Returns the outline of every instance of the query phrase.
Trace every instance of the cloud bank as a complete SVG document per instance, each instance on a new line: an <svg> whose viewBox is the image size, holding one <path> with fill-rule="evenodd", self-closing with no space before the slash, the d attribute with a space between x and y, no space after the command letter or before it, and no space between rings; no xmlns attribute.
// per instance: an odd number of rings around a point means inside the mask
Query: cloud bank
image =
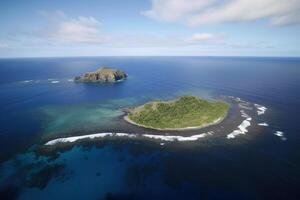
<svg viewBox="0 0 300 200"><path fill-rule="evenodd" d="M103 43L106 39L102 30L101 24L98 20L91 16L80 16L71 18L66 15L63 11L57 11L52 13L45 11L40 11L39 14L49 21L48 22L47 26L42 28L40 32L42 36L58 42L69 43L84 43L86 44L91 43L95 44Z"/></svg>
<svg viewBox="0 0 300 200"><path fill-rule="evenodd" d="M159 36L150 34L137 35L133 34L111 34L104 31L105 27L95 18L91 16L86 16L70 17L62 11L58 11L51 13L44 11L39 13L46 19L49 21L46 27L42 27L37 35L42 39L45 39L56 42L58 44L75 45L73 44L87 45L91 45L122 48L125 47L163 47L174 46L197 45L205 45L216 44L216 42L224 39L211 33L200 32L184 35L163 35Z"/></svg>
<svg viewBox="0 0 300 200"><path fill-rule="evenodd" d="M0 42L0 48L7 48L9 46L7 44Z"/></svg>
<svg viewBox="0 0 300 200"><path fill-rule="evenodd" d="M100 24L95 18L91 17L85 17L81 16L79 17L74 19L63 21L59 24L58 25L55 30L51 33L50 34L57 39L61 41L69 42L82 43L101 43L102 41L102 37L100 29Z"/></svg>
<svg viewBox="0 0 300 200"><path fill-rule="evenodd" d="M152 0L152 5L151 9L142 12L143 15L158 20L169 22L174 22L181 21L191 26L197 26L209 24L232 22L255 21L253 20L268 19L271 25L282 26L300 23L300 0L226 0L222 1L212 0Z"/></svg>
<svg viewBox="0 0 300 200"><path fill-rule="evenodd" d="M268 42L260 41L251 42L246 40L244 41L237 40L223 32L196 30L191 29L188 31L179 33L173 32L168 32L160 34L150 33L140 33L130 32L132 33L116 32L112 33L106 30L105 24L102 24L100 19L93 16L70 16L61 11L50 12L48 11L39 11L38 13L43 23L39 26L26 32L20 32L12 34L0 41L0 54L7 55L15 52L19 55L31 55L31 52L37 52L44 55L57 55L61 54L66 55L160 55L220 55L227 54L234 55L249 51L272 51L275 45L270 45ZM216 2L214 0L204 3L197 4L196 0L186 0L191 2L195 1L195 4L186 6L183 14L178 13L175 17L173 15L167 16L169 21L177 21L182 19L186 14L191 12L195 14L200 10L207 9ZM291 14L287 16L274 19L272 23L279 25L286 24L296 17ZM179 12L181 9L181 4L176 4L177 1L184 4L185 1L172 0L176 3L171 5L173 10ZM152 12L147 14L154 15ZM156 12L155 17L159 16Z"/></svg>

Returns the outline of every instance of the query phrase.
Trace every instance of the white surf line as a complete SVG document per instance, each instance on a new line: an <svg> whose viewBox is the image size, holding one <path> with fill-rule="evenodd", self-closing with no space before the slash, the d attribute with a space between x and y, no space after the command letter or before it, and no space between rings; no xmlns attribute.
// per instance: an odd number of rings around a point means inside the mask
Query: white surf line
<svg viewBox="0 0 300 200"><path fill-rule="evenodd" d="M54 78L48 78L47 80L51 83L55 84L60 82L60 81Z"/></svg>
<svg viewBox="0 0 300 200"><path fill-rule="evenodd" d="M248 106L247 107L248 103L247 105L241 103L237 105L239 106L239 107L243 109L252 110L253 110L253 108Z"/></svg>
<svg viewBox="0 0 300 200"><path fill-rule="evenodd" d="M253 119L243 110L240 110L241 114L241 117L246 118L237 128L239 128L235 130L227 135L227 139L232 139L239 135L244 134L245 134L248 132L247 128L251 125L250 121Z"/></svg>
<svg viewBox="0 0 300 200"><path fill-rule="evenodd" d="M47 142L45 145L53 145L58 143L73 142L77 141L78 140L85 139L89 139L100 138L108 136L112 136L114 134L112 133L95 133L97 134L92 134L79 136L75 136L62 138L58 138ZM120 136L125 134L128 135L125 133L120 133L119 132ZM134 134L133 136L135 136Z"/></svg>
<svg viewBox="0 0 300 200"><path fill-rule="evenodd" d="M257 114L260 115L264 114L266 112L267 108L264 106L258 104L254 104L254 105L257 109Z"/></svg>
<svg viewBox="0 0 300 200"><path fill-rule="evenodd" d="M201 138L205 137L209 135L213 135L212 134L211 132L206 132L208 133L204 133L190 136L185 137L183 136L170 136L160 135L144 134L140 136L145 137L153 139L158 139L166 141L195 141Z"/></svg>
<svg viewBox="0 0 300 200"><path fill-rule="evenodd" d="M242 102L244 101L240 99L242 98L236 97L233 98L238 102Z"/></svg>
<svg viewBox="0 0 300 200"><path fill-rule="evenodd" d="M273 134L275 135L279 137L280 137L281 140L287 140L287 138L285 137L283 132L281 131L277 131Z"/></svg>
<svg viewBox="0 0 300 200"><path fill-rule="evenodd" d="M152 139L156 139L164 141L195 141L199 139L213 134L213 133L214 132L210 131L208 132L190 136L185 136L187 137L182 136L162 135L142 134L138 134L118 133L100 133L85 135L79 136L75 136L62 138L58 138L47 142L45 145L54 145L58 143L73 142L83 139L91 139L109 137L129 137L127 138L143 137Z"/></svg>
<svg viewBox="0 0 300 200"><path fill-rule="evenodd" d="M57 79L50 78L46 80L25 80L20 82L27 83L37 83L47 81L54 84L57 83L61 82L61 80ZM73 79L67 79L67 81L72 82L73 82Z"/></svg>
<svg viewBox="0 0 300 200"><path fill-rule="evenodd" d="M240 110L241 114L241 117L245 118L249 118L251 117L247 114L246 114L244 110Z"/></svg>
<svg viewBox="0 0 300 200"><path fill-rule="evenodd" d="M267 126L265 127L269 126L267 123L263 122L264 123L258 123L259 126Z"/></svg>
<svg viewBox="0 0 300 200"><path fill-rule="evenodd" d="M253 119L250 117L246 119L239 125L237 130L235 130L229 134L227 135L227 139L232 139L239 135L243 134L243 135L247 133L248 132L247 128L251 125L250 121Z"/></svg>
<svg viewBox="0 0 300 200"><path fill-rule="evenodd" d="M25 80L22 82L27 83L29 83L33 81L34 80Z"/></svg>
<svg viewBox="0 0 300 200"><path fill-rule="evenodd" d="M246 106L250 104L249 102L245 101L238 97L228 96L233 99L240 104L237 105L240 107L240 108L252 110L252 109L253 108ZM257 110L257 114L260 115L264 114L266 112L267 108L264 106L258 104L254 104L254 106L255 106Z"/></svg>
<svg viewBox="0 0 300 200"><path fill-rule="evenodd" d="M250 110L253 110L253 107L249 106L251 105L250 102L242 101L240 99L240 103L238 103L239 108Z"/></svg>
<svg viewBox="0 0 300 200"><path fill-rule="evenodd" d="M244 100L242 100L242 99L238 97L234 97L233 99L237 102L241 104L249 104L251 103Z"/></svg>

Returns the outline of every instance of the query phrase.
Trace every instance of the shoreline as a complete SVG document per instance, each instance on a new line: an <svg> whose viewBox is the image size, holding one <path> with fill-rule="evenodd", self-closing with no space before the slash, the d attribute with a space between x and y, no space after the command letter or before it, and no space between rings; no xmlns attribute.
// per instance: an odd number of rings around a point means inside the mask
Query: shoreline
<svg viewBox="0 0 300 200"><path fill-rule="evenodd" d="M219 124L220 123L227 117L228 111L227 111L225 115L222 117L218 118L214 121L210 123L199 126L186 127L182 128L155 128L150 126L146 126L141 124L139 124L135 122L130 119L129 120L128 114L123 117L124 120L129 123L136 126L148 129L156 130L161 131L179 131L192 130L206 128L210 126Z"/></svg>
<svg viewBox="0 0 300 200"><path fill-rule="evenodd" d="M149 130L143 133L138 133L137 134L138 130L132 130L128 132L119 132L119 130L115 132L100 132L92 134L55 138L43 144L46 146L50 146L54 145L58 143L74 143L78 141L88 139L105 138L118 137L122 138L151 139L169 142L177 141L182 142L195 141L201 138L204 138L208 136L214 135L220 131L215 130L222 126L222 130L227 132L224 138L231 139L235 138L239 135L245 135L249 131L248 129L254 121L252 118L260 115L256 113L256 109L252 110L251 114L247 112L247 113L242 109L235 107L234 108L233 104L223 117L217 119L211 123L200 126L174 129L155 129L137 124L128 118L128 115L120 116L120 118L130 125L134 125L136 127L144 128ZM211 126L219 124L224 121L226 127L228 124L227 119L231 120L236 120L240 121L239 124L236 124L236 128L231 128L224 130L223 125L221 125L210 128L207 130L204 128ZM238 109L239 117L232 118L229 111L233 108ZM191 131L195 130L193 134L186 136L182 134L185 132L178 132L183 130ZM198 132L198 130L203 128L203 132ZM166 131L174 131L173 134ZM158 131L156 134L151 131ZM256 124L259 126L262 124L258 123ZM182 135L176 135L180 133ZM179 131L176 133L174 132Z"/></svg>

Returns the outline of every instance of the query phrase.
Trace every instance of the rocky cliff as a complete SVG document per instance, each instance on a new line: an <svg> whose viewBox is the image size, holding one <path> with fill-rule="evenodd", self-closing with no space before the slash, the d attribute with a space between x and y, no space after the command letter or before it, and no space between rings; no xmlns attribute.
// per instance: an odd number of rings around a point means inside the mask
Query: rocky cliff
<svg viewBox="0 0 300 200"><path fill-rule="evenodd" d="M74 78L75 81L92 82L115 82L126 78L127 76L128 75L124 72L120 70L112 68L106 67L102 67L97 70L93 72L88 72L80 76Z"/></svg>

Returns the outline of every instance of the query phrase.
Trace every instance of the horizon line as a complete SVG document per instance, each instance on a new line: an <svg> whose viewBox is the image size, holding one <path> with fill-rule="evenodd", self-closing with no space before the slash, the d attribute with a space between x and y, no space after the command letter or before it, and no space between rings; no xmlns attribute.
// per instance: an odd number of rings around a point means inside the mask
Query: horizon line
<svg viewBox="0 0 300 200"><path fill-rule="evenodd" d="M236 55L222 55L224 56L218 55L135 55L111 55L87 56L81 56L75 55L77 56L30 56L10 57L0 57L0 59L25 59L52 58L88 58L107 57L207 57L232 58L300 58L300 56L264 56L256 55L258 56L248 55L244 56Z"/></svg>

